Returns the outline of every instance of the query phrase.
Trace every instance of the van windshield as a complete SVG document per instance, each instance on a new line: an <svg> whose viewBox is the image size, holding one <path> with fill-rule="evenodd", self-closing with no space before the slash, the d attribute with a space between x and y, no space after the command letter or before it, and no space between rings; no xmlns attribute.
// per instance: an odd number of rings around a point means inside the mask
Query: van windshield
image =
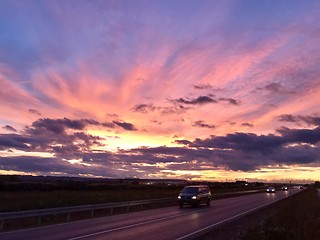
<svg viewBox="0 0 320 240"><path fill-rule="evenodd" d="M182 192L183 193L197 194L199 190L199 188L195 187L185 187Z"/></svg>

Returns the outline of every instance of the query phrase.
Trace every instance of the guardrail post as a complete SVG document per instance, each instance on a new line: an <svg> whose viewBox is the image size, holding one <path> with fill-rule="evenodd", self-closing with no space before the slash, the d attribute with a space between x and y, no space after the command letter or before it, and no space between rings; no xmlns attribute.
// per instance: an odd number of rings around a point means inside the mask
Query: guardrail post
<svg viewBox="0 0 320 240"><path fill-rule="evenodd" d="M112 216L113 212L113 207L111 207L110 209L110 213Z"/></svg>
<svg viewBox="0 0 320 240"><path fill-rule="evenodd" d="M70 221L70 212L67 212L67 221Z"/></svg>
<svg viewBox="0 0 320 240"><path fill-rule="evenodd" d="M91 212L91 217L95 216L94 215L94 209L92 209Z"/></svg>
<svg viewBox="0 0 320 240"><path fill-rule="evenodd" d="M38 218L38 225L41 225L41 220L42 220L40 215Z"/></svg>
<svg viewBox="0 0 320 240"><path fill-rule="evenodd" d="M131 205L127 205L127 212L129 212L129 206Z"/></svg>

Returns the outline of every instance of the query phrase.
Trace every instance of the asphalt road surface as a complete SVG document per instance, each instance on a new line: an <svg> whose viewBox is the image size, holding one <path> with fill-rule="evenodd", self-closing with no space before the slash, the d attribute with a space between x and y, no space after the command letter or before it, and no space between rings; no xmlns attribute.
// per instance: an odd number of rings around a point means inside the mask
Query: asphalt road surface
<svg viewBox="0 0 320 240"><path fill-rule="evenodd" d="M270 204L300 191L292 188L288 191L278 191L275 193L259 193L211 201L211 207L203 205L198 208L186 207L181 209L177 206L143 211L94 219L80 221L42 227L5 233L0 233L0 240L22 240L36 239L47 240L60 240L97 239L101 240L124 239L128 240L147 239L154 240L191 239L211 228L223 223Z"/></svg>

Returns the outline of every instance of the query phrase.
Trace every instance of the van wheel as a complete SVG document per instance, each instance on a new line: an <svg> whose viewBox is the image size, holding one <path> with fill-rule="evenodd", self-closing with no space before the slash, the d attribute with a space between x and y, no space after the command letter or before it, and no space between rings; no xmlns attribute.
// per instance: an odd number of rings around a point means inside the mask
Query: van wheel
<svg viewBox="0 0 320 240"><path fill-rule="evenodd" d="M183 208L183 204L179 204L179 208Z"/></svg>
<svg viewBox="0 0 320 240"><path fill-rule="evenodd" d="M207 202L207 206L209 207L211 202L209 199Z"/></svg>

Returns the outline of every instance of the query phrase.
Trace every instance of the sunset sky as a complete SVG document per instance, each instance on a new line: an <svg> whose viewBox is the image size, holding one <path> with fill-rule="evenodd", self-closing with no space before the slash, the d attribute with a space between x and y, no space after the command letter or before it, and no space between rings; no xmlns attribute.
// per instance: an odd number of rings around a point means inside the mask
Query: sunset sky
<svg viewBox="0 0 320 240"><path fill-rule="evenodd" d="M87 1L75 0L19 1L1 0L0 5L0 174L15 174L123 178L166 178L217 181L247 180L252 181L279 181L312 182L320 179L320 0L233 0L191 0L149 0Z"/></svg>

